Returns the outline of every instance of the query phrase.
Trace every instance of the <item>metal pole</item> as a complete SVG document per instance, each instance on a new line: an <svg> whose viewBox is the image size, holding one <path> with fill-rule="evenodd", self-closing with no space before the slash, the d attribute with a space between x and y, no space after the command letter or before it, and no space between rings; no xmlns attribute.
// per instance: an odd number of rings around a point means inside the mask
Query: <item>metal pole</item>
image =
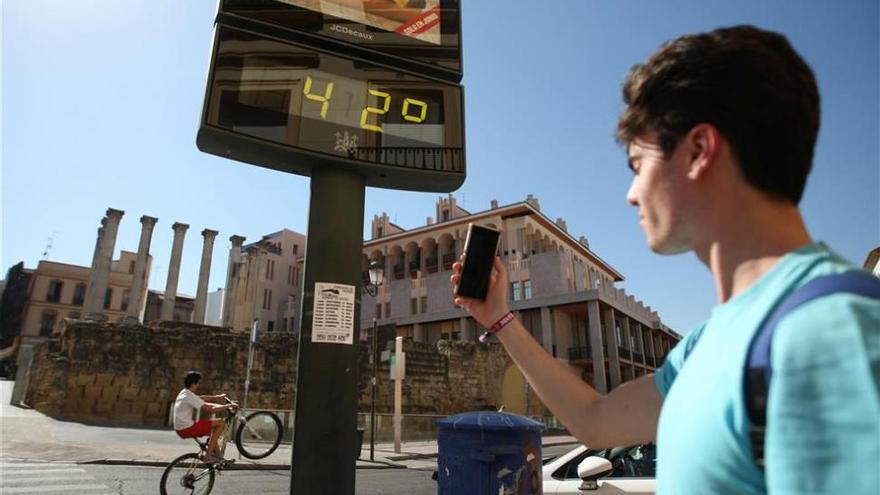
<svg viewBox="0 0 880 495"><path fill-rule="evenodd" d="M315 166L311 179L311 192L298 356L290 493L297 495L354 495L356 460L361 447L357 443L357 419L359 354L356 336L353 344L330 342L313 342L313 311L316 283L332 283L354 287L355 306L353 312L352 335L359 327L361 272L365 186L365 179L356 173Z"/></svg>
<svg viewBox="0 0 880 495"><path fill-rule="evenodd" d="M372 367L371 390L371 402L370 425L371 429L370 442L370 460L374 461L374 452L376 429L376 406L377 384L377 369L378 353L377 344L378 340L377 335L377 321L375 317L373 319L373 328L371 349L372 355Z"/></svg>
<svg viewBox="0 0 880 495"><path fill-rule="evenodd" d="M248 359L246 373L246 377L244 389L243 409L247 409L247 402L249 390L251 369L253 365L254 355L254 345L255 343L259 320L254 318L252 325L252 330L250 338L249 347Z"/></svg>
<svg viewBox="0 0 880 495"><path fill-rule="evenodd" d="M405 359L403 355L403 337L399 336L395 340L395 357L396 361L395 366L394 381L394 414L393 418L394 428L394 453L401 453L402 421L402 380L404 373Z"/></svg>

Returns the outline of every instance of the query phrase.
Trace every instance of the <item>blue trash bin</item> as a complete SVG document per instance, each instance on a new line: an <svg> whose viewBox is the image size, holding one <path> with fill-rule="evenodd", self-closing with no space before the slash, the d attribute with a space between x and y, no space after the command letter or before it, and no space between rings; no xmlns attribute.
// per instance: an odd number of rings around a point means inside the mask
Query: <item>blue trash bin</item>
<svg viewBox="0 0 880 495"><path fill-rule="evenodd" d="M542 489L541 431L545 428L543 424L522 416L506 413L481 411L455 415L436 421L439 428L438 439L438 469L437 478L439 495L541 495Z"/></svg>

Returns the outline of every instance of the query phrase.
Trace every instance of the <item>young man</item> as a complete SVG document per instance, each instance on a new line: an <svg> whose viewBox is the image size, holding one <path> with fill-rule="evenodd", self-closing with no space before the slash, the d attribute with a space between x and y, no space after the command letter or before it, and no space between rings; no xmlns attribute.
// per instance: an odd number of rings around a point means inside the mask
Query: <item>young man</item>
<svg viewBox="0 0 880 495"><path fill-rule="evenodd" d="M184 378L184 388L177 396L174 407L174 427L177 434L182 438L189 438L206 436L210 435L205 461L210 462L219 461L218 437L224 426L224 419L220 418L204 419L194 422L192 418L196 410L201 410L211 414L224 411L228 408L237 408L237 404L216 404L208 401L225 401L226 394L197 396L202 376L198 371L189 371Z"/></svg>
<svg viewBox="0 0 880 495"><path fill-rule="evenodd" d="M809 236L798 207L809 172L820 121L819 94L812 71L783 36L746 25L676 38L631 71L622 89L626 106L618 125L618 138L627 148L633 179L626 201L636 207L651 250L665 255L693 251L714 277L719 305L672 350L656 374L635 379L602 396L567 370L565 365L549 356L518 321L509 319L507 273L499 258L486 301L457 298L484 327L492 328L543 401L577 438L593 449L658 441L657 485L659 494L880 494L880 302L845 292L822 297L796 308L777 324L772 343L772 380L769 392L764 471L756 466L750 442L743 381L748 345L767 314L788 294L818 276L857 269ZM460 264L455 264L452 282L457 282Z"/></svg>

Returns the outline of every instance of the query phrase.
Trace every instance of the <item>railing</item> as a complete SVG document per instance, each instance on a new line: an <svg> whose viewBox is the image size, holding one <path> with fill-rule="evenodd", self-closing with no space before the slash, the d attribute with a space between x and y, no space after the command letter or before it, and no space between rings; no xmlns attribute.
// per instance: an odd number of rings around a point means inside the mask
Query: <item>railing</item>
<svg viewBox="0 0 880 495"><path fill-rule="evenodd" d="M404 278L405 270L404 265L400 264L402 265L396 265L393 267L394 277L397 280L402 279Z"/></svg>
<svg viewBox="0 0 880 495"><path fill-rule="evenodd" d="M631 351L627 348L623 346L618 346L618 350L619 356L631 360Z"/></svg>
<svg viewBox="0 0 880 495"><path fill-rule="evenodd" d="M426 270L430 273L434 273L438 271L438 259L437 257L433 257L431 258L427 258L426 261Z"/></svg>
<svg viewBox="0 0 880 495"><path fill-rule="evenodd" d="M568 349L569 360L573 361L591 359L592 357L591 346L581 346L577 347L572 347Z"/></svg>
<svg viewBox="0 0 880 495"><path fill-rule="evenodd" d="M521 259L519 260L515 260L508 263L511 272L526 270L530 268L530 259Z"/></svg>
<svg viewBox="0 0 880 495"><path fill-rule="evenodd" d="M462 148L452 147L423 147L419 148L409 147L359 147L349 150L349 154L358 160L416 169L432 170L464 173Z"/></svg>
<svg viewBox="0 0 880 495"><path fill-rule="evenodd" d="M443 270L451 270L452 266L456 259L455 253L448 253L442 255Z"/></svg>
<svg viewBox="0 0 880 495"><path fill-rule="evenodd" d="M635 361L642 363L644 362L644 360L642 354L637 352L633 352L632 355L632 360Z"/></svg>
<svg viewBox="0 0 880 495"><path fill-rule="evenodd" d="M425 288L426 284L426 282L424 278L413 278L415 279L411 279L411 289L416 290Z"/></svg>

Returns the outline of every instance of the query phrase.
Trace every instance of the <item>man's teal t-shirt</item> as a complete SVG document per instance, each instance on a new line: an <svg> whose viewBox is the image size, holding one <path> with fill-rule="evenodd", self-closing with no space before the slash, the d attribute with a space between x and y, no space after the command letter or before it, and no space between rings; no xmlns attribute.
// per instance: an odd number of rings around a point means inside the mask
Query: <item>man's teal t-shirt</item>
<svg viewBox="0 0 880 495"><path fill-rule="evenodd" d="M772 376L767 413L764 474L755 465L748 436L749 426L743 389L744 369L748 344L764 318L781 298L815 277L855 269L821 244L812 244L789 253L744 292L713 309L709 319L692 331L670 352L654 379L664 398L657 433L657 494L682 494L798 494L880 494L880 302L852 294L835 294L807 302L784 317L775 329L771 350Z"/></svg>

